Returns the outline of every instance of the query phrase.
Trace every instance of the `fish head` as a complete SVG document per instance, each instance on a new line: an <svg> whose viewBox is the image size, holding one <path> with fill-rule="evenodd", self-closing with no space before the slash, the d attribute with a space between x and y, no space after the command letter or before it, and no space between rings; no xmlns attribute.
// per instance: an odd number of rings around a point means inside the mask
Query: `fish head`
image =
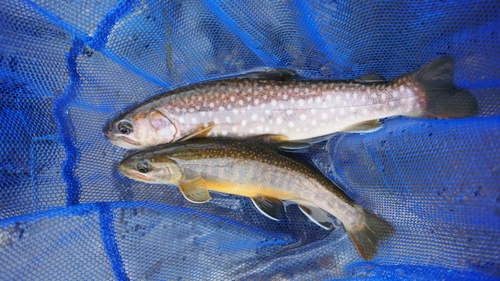
<svg viewBox="0 0 500 281"><path fill-rule="evenodd" d="M103 129L104 135L115 145L128 149L140 149L167 143L174 141L178 134L177 127L160 111L152 109L145 113L133 112L129 114L120 115L105 125Z"/></svg>
<svg viewBox="0 0 500 281"><path fill-rule="evenodd" d="M182 179L182 172L174 161L163 155L152 152L138 152L127 157L119 163L119 168L122 174L129 178L142 182L162 184L176 184Z"/></svg>

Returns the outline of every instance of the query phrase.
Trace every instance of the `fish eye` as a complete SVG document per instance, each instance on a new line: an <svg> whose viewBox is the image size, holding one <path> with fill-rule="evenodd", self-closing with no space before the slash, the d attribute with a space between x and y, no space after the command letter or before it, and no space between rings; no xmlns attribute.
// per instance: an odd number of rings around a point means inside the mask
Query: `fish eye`
<svg viewBox="0 0 500 281"><path fill-rule="evenodd" d="M138 162L137 166L137 170L141 173L148 173L151 169L149 163L146 161L141 161L139 162Z"/></svg>
<svg viewBox="0 0 500 281"><path fill-rule="evenodd" d="M118 123L118 129L121 134L127 135L133 132L133 126L129 121L123 120Z"/></svg>

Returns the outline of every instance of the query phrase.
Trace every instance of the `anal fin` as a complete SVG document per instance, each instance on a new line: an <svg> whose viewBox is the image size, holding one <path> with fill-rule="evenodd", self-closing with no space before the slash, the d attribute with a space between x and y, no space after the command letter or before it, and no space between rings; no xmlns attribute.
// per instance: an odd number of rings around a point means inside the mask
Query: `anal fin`
<svg viewBox="0 0 500 281"><path fill-rule="evenodd" d="M382 128L383 125L378 121L380 120L369 120L359 123L358 123L343 129L342 132L359 133L369 133L374 132Z"/></svg>
<svg viewBox="0 0 500 281"><path fill-rule="evenodd" d="M280 210L282 203L281 201L275 198L258 196L260 197L255 197L251 198L252 201L255 207L265 216L273 220L279 221L281 217Z"/></svg>
<svg viewBox="0 0 500 281"><path fill-rule="evenodd" d="M319 226L326 230L330 230L333 229L333 220L329 217L328 217L327 213L322 210L322 209L312 206L298 205L300 210L313 222Z"/></svg>
<svg viewBox="0 0 500 281"><path fill-rule="evenodd" d="M180 182L178 185L183 196L189 201L193 203L204 203L210 200L211 197L208 191L205 187L205 180L201 178L192 180Z"/></svg>

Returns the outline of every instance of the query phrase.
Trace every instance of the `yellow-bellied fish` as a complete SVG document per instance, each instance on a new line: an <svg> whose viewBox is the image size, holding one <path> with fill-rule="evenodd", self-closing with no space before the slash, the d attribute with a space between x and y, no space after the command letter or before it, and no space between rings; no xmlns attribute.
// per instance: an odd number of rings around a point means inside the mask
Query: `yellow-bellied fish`
<svg viewBox="0 0 500 281"><path fill-rule="evenodd" d="M340 220L360 255L365 259L370 260L376 255L379 240L387 239L394 231L390 224L380 217L357 204L352 200L334 183L310 166L281 154L268 144L249 140L210 138L195 139L159 146L134 153L123 160L119 166L122 173L129 178L144 182L159 184L177 184L185 198L194 203L203 203L212 199L208 191L212 191L249 197L259 211L269 218L276 220L280 219L280 206L284 203L295 203L306 216L324 229L331 229L333 225L332 219L326 214L331 214Z"/></svg>
<svg viewBox="0 0 500 281"><path fill-rule="evenodd" d="M396 115L452 118L472 116L478 112L477 102L468 91L458 88L453 84L454 60L450 57L440 57L415 71L401 76L390 83L383 81L383 77L373 74L351 81L303 80L286 79L291 72L276 70L258 71L244 75L240 78L227 79L197 84L176 89L155 97L121 114L105 125L103 132L112 143L128 149L138 149L176 141L208 127L213 126L207 137L222 136L241 138L264 134L282 135L290 140L299 140L313 138L341 131L360 132L368 132L376 130L380 127L379 119Z"/></svg>

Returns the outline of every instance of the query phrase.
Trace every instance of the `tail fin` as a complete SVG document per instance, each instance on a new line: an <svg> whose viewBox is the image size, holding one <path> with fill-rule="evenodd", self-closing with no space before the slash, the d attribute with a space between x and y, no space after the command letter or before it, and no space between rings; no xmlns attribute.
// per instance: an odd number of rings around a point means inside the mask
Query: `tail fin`
<svg viewBox="0 0 500 281"><path fill-rule="evenodd" d="M426 106L422 115L426 117L456 118L473 116L478 113L478 105L476 99L467 90L458 88L453 84L454 66L454 61L452 57L447 56L443 56L432 61L408 75L414 78L424 89L426 100Z"/></svg>
<svg viewBox="0 0 500 281"><path fill-rule="evenodd" d="M356 229L350 229L348 226L344 225L346 231L350 237L355 247L358 251L361 257L366 260L370 260L374 258L376 254L378 248L378 244L379 240L383 240L387 238L394 233L393 227L386 221L375 214L361 207L360 207L364 215L364 222Z"/></svg>

